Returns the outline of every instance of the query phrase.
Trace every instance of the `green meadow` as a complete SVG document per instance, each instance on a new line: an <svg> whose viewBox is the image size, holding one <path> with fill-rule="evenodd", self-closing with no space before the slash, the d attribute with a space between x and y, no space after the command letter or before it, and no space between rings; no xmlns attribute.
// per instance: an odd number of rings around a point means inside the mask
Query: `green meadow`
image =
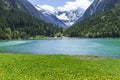
<svg viewBox="0 0 120 80"><path fill-rule="evenodd" d="M119 80L120 78L120 59L113 58L109 58L93 56L94 57L88 56L77 56L59 55L48 55L30 54L16 54L0 53L0 80Z"/></svg>

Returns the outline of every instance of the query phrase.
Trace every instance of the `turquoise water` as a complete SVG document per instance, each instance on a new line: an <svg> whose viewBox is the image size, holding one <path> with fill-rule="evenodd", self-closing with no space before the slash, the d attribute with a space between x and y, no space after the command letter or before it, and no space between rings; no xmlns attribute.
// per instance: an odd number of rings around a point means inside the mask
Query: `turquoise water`
<svg viewBox="0 0 120 80"><path fill-rule="evenodd" d="M36 54L34 53L41 54L57 54L74 55L89 55L98 56L115 57L120 57L120 39L50 39L46 40L28 40L12 41L1 41L0 44L0 52L18 53L31 53Z"/></svg>

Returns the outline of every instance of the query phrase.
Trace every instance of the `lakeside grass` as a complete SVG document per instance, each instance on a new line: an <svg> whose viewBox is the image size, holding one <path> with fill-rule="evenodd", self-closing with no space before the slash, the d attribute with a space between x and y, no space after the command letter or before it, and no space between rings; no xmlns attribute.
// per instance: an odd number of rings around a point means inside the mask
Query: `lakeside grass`
<svg viewBox="0 0 120 80"><path fill-rule="evenodd" d="M48 55L30 54L16 54L0 53L0 80L119 80L120 78L120 59L108 58L93 56L95 57L87 56L77 56L59 55Z"/></svg>

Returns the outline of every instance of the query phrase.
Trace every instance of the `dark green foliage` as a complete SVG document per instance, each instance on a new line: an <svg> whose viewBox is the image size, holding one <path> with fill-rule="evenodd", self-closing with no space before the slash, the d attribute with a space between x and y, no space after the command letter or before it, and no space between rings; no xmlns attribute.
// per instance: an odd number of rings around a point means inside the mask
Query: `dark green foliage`
<svg viewBox="0 0 120 80"><path fill-rule="evenodd" d="M108 11L104 12L104 11L99 14L91 16L91 17L84 20L79 23L76 24L66 30L65 33L66 34L69 36L74 37L85 37L96 38L100 37L98 38L102 37L104 38L108 37L112 37L115 38L120 37L120 6L119 3L116 7Z"/></svg>
<svg viewBox="0 0 120 80"><path fill-rule="evenodd" d="M32 16L26 13L19 10L15 10L15 9L8 10L1 8L0 9L0 39L17 39L19 38L26 39L33 36L33 37L37 35L52 36L58 32L62 31L60 30L62 29L58 28L58 26L48 23L47 23Z"/></svg>

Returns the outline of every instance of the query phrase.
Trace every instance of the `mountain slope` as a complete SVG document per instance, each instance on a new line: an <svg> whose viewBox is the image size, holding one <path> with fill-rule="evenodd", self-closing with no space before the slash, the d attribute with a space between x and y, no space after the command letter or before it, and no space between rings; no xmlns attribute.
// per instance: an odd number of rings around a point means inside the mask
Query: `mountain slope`
<svg viewBox="0 0 120 80"><path fill-rule="evenodd" d="M105 6L107 7L101 8L101 10L99 11L100 12L96 14L91 16L90 17L85 19L74 25L70 28L66 30L65 34L68 34L69 36L76 37L120 37L120 23L119 25L120 19L120 1L118 0L114 1L116 0L109 0L109 2L107 3L110 3ZM102 7L104 4L105 3L101 3L102 1L98 4L101 4ZM94 5L94 2L91 6L98 7ZM107 2L105 0L103 1ZM100 9L96 9L97 10L98 10Z"/></svg>
<svg viewBox="0 0 120 80"><path fill-rule="evenodd" d="M0 7L5 9L8 10L14 9L23 11L30 14L31 15L32 15L38 18L42 18L43 15L38 12L33 5L26 0L0 0L1 2L1 3Z"/></svg>
<svg viewBox="0 0 120 80"><path fill-rule="evenodd" d="M36 9L31 3L26 0L0 0L2 1L1 4L3 4L5 7L7 4L7 8L10 9L11 7L15 9L21 10L31 15L36 17L37 18L45 21L46 22L55 24L61 27L66 27L66 25L56 18L54 17L56 16L50 15L49 16L49 17L44 14Z"/></svg>
<svg viewBox="0 0 120 80"><path fill-rule="evenodd" d="M15 39L22 38L22 39L31 37L32 35L33 37L37 35L53 36L54 36L55 33L60 32L60 30L62 29L58 28L58 26L48 23L45 22L33 16L32 16L29 14L27 13L32 13L32 10L31 12L27 11L25 7L21 5L25 4L23 3L24 4L19 3L19 0L0 0L0 39ZM28 6L26 5L26 7L30 7Z"/></svg>
<svg viewBox="0 0 120 80"><path fill-rule="evenodd" d="M54 15L48 11L43 9L38 5L35 5L36 8L39 12L40 13L43 15L44 15L44 16L43 20L50 23L53 23L60 26L61 27L67 28L66 27L68 26L66 25Z"/></svg>
<svg viewBox="0 0 120 80"><path fill-rule="evenodd" d="M115 7L117 4L119 0L95 0L91 6L87 9L83 15L77 22L78 22L87 18L93 15L98 14L102 11L103 11L103 12L111 9Z"/></svg>

